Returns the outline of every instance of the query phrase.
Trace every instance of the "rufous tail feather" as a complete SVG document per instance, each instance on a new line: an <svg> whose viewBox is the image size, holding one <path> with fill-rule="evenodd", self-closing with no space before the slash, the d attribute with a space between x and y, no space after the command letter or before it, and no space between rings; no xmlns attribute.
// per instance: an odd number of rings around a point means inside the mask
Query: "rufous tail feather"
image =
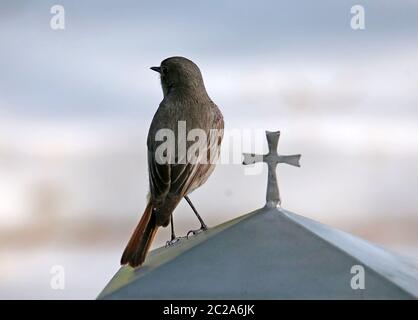
<svg viewBox="0 0 418 320"><path fill-rule="evenodd" d="M132 235L123 253L121 260L122 265L128 264L132 267L136 267L142 265L158 228L156 221L155 214L153 214L153 207L151 203L152 202L148 202L143 215Z"/></svg>

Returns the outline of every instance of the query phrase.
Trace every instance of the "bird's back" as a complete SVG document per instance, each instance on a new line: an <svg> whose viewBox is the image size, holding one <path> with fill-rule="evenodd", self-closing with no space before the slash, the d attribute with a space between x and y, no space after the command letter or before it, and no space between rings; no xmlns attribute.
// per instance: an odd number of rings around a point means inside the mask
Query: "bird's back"
<svg viewBox="0 0 418 320"><path fill-rule="evenodd" d="M148 136L148 163L150 168L150 172L158 171L158 175L150 175L151 194L158 198L161 194L178 193L180 188L185 195L186 195L204 183L213 171L214 165L209 160L216 160L219 153L220 145L222 139L224 124L222 115L219 109L211 100L207 95L202 97L190 96L169 95L164 98L155 114L151 124ZM161 142L155 140L157 132L162 129L168 129L174 134L176 155L174 163L162 165L155 163L155 152ZM202 129L208 138L207 146L204 150L207 154L208 163L190 163L187 158L187 151L196 141L187 141L188 133L193 129ZM186 154L182 153L179 147L182 143L186 138ZM210 141L210 134L218 134L216 141ZM184 180L178 177L182 174L186 176ZM185 125L185 132L181 132L181 127ZM167 178L164 186L160 183Z"/></svg>

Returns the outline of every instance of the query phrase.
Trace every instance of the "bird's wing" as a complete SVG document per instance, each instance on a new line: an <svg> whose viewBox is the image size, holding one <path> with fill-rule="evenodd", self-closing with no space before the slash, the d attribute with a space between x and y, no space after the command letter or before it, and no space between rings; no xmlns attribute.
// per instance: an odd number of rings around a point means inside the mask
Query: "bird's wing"
<svg viewBox="0 0 418 320"><path fill-rule="evenodd" d="M222 116L219 111L219 115L215 114L212 125L208 128L217 130L206 132L206 139L197 139L188 143L187 149L190 157L187 160L187 164L182 164L172 165L171 170L171 183L170 192L186 195L204 183L213 171L215 163L219 157L224 125Z"/></svg>
<svg viewBox="0 0 418 320"><path fill-rule="evenodd" d="M157 201L164 198L170 189L170 185L171 167L169 164L160 164L156 161L154 156L155 152L152 150L148 150L148 161L149 175L150 191L153 199Z"/></svg>
<svg viewBox="0 0 418 320"><path fill-rule="evenodd" d="M206 134L205 139L197 137L195 141L179 141L182 139L186 139L186 137L177 136L176 142L174 147L177 151L178 147L185 143L189 156L188 158L187 153L175 152L171 155L167 154L166 160L172 160L168 163L163 163L157 160L157 149L160 144L155 142L156 124L158 120L158 127L164 128L164 119L169 118L169 115L164 115L164 106L160 106L159 110L154 117L148 138L148 157L149 173L151 192L152 196L156 201L163 200L168 193L178 195L182 197L205 182L213 169L213 160L218 158L223 131L223 122L222 115L215 114L214 118L211 119L212 125L206 126L212 129L217 129L216 134L209 134L208 130L205 130ZM173 126L167 123L165 128L170 128ZM195 154L190 158L191 153Z"/></svg>
<svg viewBox="0 0 418 320"><path fill-rule="evenodd" d="M165 147L161 144L165 143L167 147L170 147L169 136L164 137L160 136L159 139L157 136L161 129L166 128L170 129L172 127L170 123L169 106L165 104L164 99L160 104L154 116L149 129L147 141L148 153L148 164L149 176L150 190L153 200L158 201L163 200L170 189L171 173L170 158L169 161L164 163L163 159L160 158L164 156L170 157L171 153L167 149L167 154L161 154L162 147ZM168 135L171 132L167 132Z"/></svg>

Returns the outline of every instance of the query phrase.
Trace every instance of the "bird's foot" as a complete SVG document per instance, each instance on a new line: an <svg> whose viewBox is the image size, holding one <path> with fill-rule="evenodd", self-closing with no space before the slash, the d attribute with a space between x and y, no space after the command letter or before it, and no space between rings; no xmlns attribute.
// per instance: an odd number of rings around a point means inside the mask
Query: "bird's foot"
<svg viewBox="0 0 418 320"><path fill-rule="evenodd" d="M209 228L205 225L202 225L200 229L194 230L192 230L188 231L186 236L187 238L188 239L190 235L196 236L197 235L202 232L207 230Z"/></svg>
<svg viewBox="0 0 418 320"><path fill-rule="evenodd" d="M165 247L170 247L175 245L179 243L181 239L180 237L175 237L171 239L172 240L167 241Z"/></svg>

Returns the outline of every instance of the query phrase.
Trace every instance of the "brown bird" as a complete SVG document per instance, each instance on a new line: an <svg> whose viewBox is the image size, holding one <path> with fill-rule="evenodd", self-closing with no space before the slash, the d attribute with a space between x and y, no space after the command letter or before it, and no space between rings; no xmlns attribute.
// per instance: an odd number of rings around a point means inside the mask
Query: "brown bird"
<svg viewBox="0 0 418 320"><path fill-rule="evenodd" d="M144 261L157 230L161 226L166 227L171 221L171 240L167 243L172 244L179 240L175 237L172 213L181 200L185 198L201 223L201 229L189 231L194 234L207 229L206 225L194 207L187 195L204 183L213 171L220 152L220 146L223 136L224 121L221 112L207 94L200 70L197 65L190 60L183 57L171 57L162 61L160 67L150 68L159 73L164 97L155 114L150 127L147 140L148 154L148 166L150 191L147 205L140 221L129 241L122 255L121 264L128 264L133 267L141 265ZM161 132L167 140L161 139ZM172 132L172 140L167 132ZM177 148L177 152L172 152L172 148Z"/></svg>

